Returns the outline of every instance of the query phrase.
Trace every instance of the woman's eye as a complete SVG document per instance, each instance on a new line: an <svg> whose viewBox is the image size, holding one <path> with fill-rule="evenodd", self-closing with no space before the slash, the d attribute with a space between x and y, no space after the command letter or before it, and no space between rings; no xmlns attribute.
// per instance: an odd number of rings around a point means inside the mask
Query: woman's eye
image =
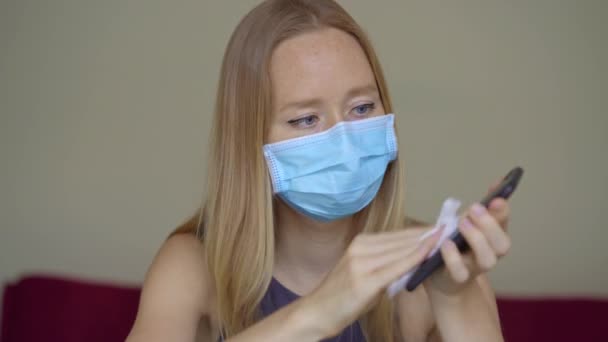
<svg viewBox="0 0 608 342"><path fill-rule="evenodd" d="M287 121L291 125L298 128L309 128L316 124L319 120L318 116L314 115L311 115L297 119Z"/></svg>
<svg viewBox="0 0 608 342"><path fill-rule="evenodd" d="M375 108L375 104L373 103L366 103L368 104L363 104L356 107L352 110L355 115L360 116L366 115L372 112Z"/></svg>

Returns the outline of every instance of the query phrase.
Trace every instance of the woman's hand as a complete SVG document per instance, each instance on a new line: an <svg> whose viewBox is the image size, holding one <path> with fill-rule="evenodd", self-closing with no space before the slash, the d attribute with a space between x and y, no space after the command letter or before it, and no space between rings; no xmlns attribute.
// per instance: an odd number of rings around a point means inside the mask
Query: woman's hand
<svg viewBox="0 0 608 342"><path fill-rule="evenodd" d="M459 293L461 289L465 287L475 280L476 276L492 269L500 258L507 254L511 245L511 241L506 231L510 210L508 202L500 198L492 200L488 210L479 203L473 204L463 216L459 225L459 230L469 245L471 250L463 255L458 250L456 246L451 240L447 240L441 247L441 252L446 266L429 277L425 283L425 287L429 293L438 291L445 295L451 296Z"/></svg>
<svg viewBox="0 0 608 342"><path fill-rule="evenodd" d="M305 299L313 310L312 315L317 316L319 323L327 338L337 334L364 313L373 307L384 293L389 284L423 261L436 243L441 233L441 230L420 243L419 238L429 229L414 228L401 231L373 234L360 234L355 237L338 263L317 288L309 295Z"/></svg>

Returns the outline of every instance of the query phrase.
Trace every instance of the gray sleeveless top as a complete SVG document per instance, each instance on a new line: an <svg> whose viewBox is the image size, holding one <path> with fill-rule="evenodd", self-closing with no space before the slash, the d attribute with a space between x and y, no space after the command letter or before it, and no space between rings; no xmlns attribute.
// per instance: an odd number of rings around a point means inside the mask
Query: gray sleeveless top
<svg viewBox="0 0 608 342"><path fill-rule="evenodd" d="M261 302L261 310L264 316L268 316L269 315L299 298L299 296L285 287L273 277L266 293ZM354 323L347 327L338 335L332 338L324 340L324 342L365 342L365 338L361 329L359 322L355 321Z"/></svg>
<svg viewBox="0 0 608 342"><path fill-rule="evenodd" d="M285 287L273 277L267 290L260 304L260 308L263 316L265 317L269 315L299 298L299 296ZM339 334L335 337L323 340L323 342L364 342L366 341L360 325L358 321L355 321L354 323L347 327Z"/></svg>

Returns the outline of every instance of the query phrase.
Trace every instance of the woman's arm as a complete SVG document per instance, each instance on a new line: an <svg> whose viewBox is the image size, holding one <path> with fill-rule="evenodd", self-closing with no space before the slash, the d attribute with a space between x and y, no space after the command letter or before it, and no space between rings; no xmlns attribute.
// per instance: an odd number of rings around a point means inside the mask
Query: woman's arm
<svg viewBox="0 0 608 342"><path fill-rule="evenodd" d="M308 309L313 306L307 303L308 297L302 297L295 301L275 312L233 337L229 338L226 342L272 341L281 342L286 341L301 342L320 341L327 336L321 328L323 325L317 321L320 317Z"/></svg>
<svg viewBox="0 0 608 342"><path fill-rule="evenodd" d="M177 234L168 239L161 248L149 269L144 282L136 320L128 338L126 342L148 342L163 341L190 342L195 340L200 319L204 317L209 304L208 289L204 273L205 265L202 256L202 245L194 236L185 234Z"/></svg>
<svg viewBox="0 0 608 342"><path fill-rule="evenodd" d="M397 297L397 310L402 341L436 342L460 340L460 336L466 336L462 331L466 333L474 333L478 339L483 332L478 330L478 325L483 325L491 328L493 332L500 328L499 318L495 298L486 275L479 275L475 281L480 285L473 292L472 299L461 298L466 305L460 308L451 301L444 302L436 300L433 306L427 293L423 286L418 287L414 292L403 291ZM473 316L465 311L473 307ZM483 313L482 317L478 319L474 315ZM494 322L488 319L493 318ZM474 304L478 305L477 309Z"/></svg>
<svg viewBox="0 0 608 342"><path fill-rule="evenodd" d="M249 341L316 341L336 335L374 304L389 284L421 262L437 242L440 234L436 233L419 244L419 240L426 230L406 230L376 234L359 234L351 243L338 263L315 290L265 318L237 335L230 338L230 342ZM211 277L205 267L203 246L192 235L176 235L168 240L162 248L151 267L145 282L137 319L127 342L181 341L195 341L198 323L202 317L212 317L214 297L210 284Z"/></svg>
<svg viewBox="0 0 608 342"><path fill-rule="evenodd" d="M476 280L469 283L457 296L447 296L442 293L429 293L431 307L436 321L435 327L431 330L428 342L445 341L503 341L495 300L488 297L488 291L483 289L488 285L486 275L479 275Z"/></svg>

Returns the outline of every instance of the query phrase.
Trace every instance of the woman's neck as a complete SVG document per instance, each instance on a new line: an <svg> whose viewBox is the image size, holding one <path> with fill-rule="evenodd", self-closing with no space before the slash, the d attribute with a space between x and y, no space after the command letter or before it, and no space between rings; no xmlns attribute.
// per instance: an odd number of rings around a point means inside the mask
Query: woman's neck
<svg viewBox="0 0 608 342"><path fill-rule="evenodd" d="M278 199L275 207L277 211L276 234L277 238L276 245L274 276L284 285L294 292L303 295L307 294L317 287L325 276L337 263L343 254L355 228L352 217L329 222L321 222L315 221L300 214Z"/></svg>

